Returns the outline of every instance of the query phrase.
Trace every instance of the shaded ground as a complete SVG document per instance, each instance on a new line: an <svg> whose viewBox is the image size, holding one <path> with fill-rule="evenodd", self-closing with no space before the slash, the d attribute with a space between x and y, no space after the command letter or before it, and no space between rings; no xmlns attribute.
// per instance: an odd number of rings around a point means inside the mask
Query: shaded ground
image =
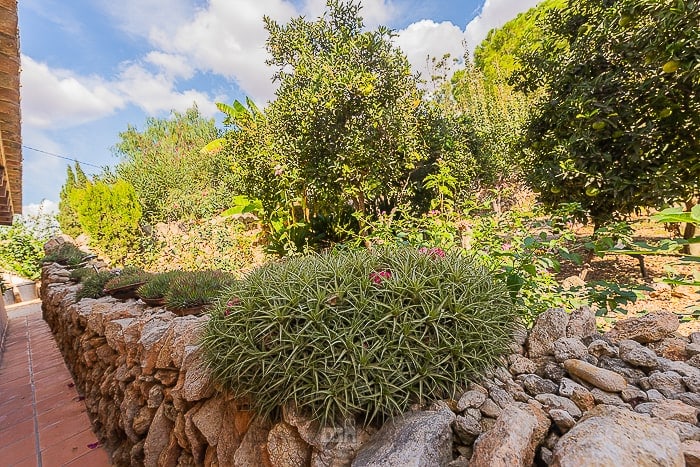
<svg viewBox="0 0 700 467"><path fill-rule="evenodd" d="M585 282L604 280L622 285L645 286L652 290L643 292L643 296L634 303L625 305L626 313L609 313L598 320L599 326L605 329L615 320L657 311L670 311L678 314L682 320L680 332L685 335L695 331L700 331L700 321L692 315L695 310L700 311L700 287L668 285L662 280L677 275L692 277L693 272L700 269L700 263L681 263L675 256L647 255L643 257L648 277L645 279L642 275L638 258L629 255L617 254L593 258L588 267L565 264L559 277L561 279L575 275L580 276L586 268ZM634 240L652 243L667 239L677 238L672 232L666 231L662 225L643 219L639 219L632 223L635 231ZM577 235L582 239L592 234L592 226L584 226L577 231Z"/></svg>

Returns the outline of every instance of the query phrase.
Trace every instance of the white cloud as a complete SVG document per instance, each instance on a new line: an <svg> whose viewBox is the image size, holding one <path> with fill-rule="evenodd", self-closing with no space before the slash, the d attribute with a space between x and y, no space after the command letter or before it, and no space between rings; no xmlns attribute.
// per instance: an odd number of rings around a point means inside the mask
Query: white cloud
<svg viewBox="0 0 700 467"><path fill-rule="evenodd" d="M454 58L461 58L464 53L464 48L462 43L464 39L464 32L457 26L450 22L435 23L431 20L421 20L400 31L394 41L406 55L414 71L420 72L423 79L430 80L432 69L428 57L440 60L447 52Z"/></svg>
<svg viewBox="0 0 700 467"><path fill-rule="evenodd" d="M132 36L148 38L157 31L166 31L170 36L174 34L178 26L187 21L195 12L197 7L196 2L192 0L98 0L101 7L116 20L119 27Z"/></svg>
<svg viewBox="0 0 700 467"><path fill-rule="evenodd" d="M173 37L165 30L157 30L150 36L154 45L164 51L185 55L191 64L200 70L214 72L236 81L243 91L261 103L273 97L275 86L271 81L273 70L264 63L268 56L264 47L268 35L264 28L263 18L265 14L280 22L286 22L297 13L292 4L283 0L240 0L233 2L226 0L211 0L206 8L199 10L191 21L181 25Z"/></svg>
<svg viewBox="0 0 700 467"><path fill-rule="evenodd" d="M187 62L187 58L181 55L164 53L159 51L152 51L145 56L144 60L160 69L165 75L171 78L178 78L189 79L193 76L195 71L191 64Z"/></svg>
<svg viewBox="0 0 700 467"><path fill-rule="evenodd" d="M52 69L47 65L36 61L26 55L22 55L22 70L21 74L22 98L21 102L23 119L29 125L40 128L70 127L104 117L125 106L125 99L114 91L108 82L98 77L80 76L68 70Z"/></svg>
<svg viewBox="0 0 700 467"><path fill-rule="evenodd" d="M479 15L472 20L466 27L465 32L467 46L469 51L473 52L474 48L483 40L491 29L499 27L515 17L519 13L526 11L541 2L541 0L486 0Z"/></svg>
<svg viewBox="0 0 700 467"><path fill-rule="evenodd" d="M190 107L196 102L202 114L207 115L213 115L216 111L216 106L205 93L193 89L182 91L176 90L174 80L165 74L152 73L139 64L130 64L121 72L115 86L129 101L143 109L147 114L152 115L173 110L183 111Z"/></svg>
<svg viewBox="0 0 700 467"><path fill-rule="evenodd" d="M363 19L365 26L369 28L374 28L380 25L387 25L395 16L399 10L393 1L379 0L363 0L360 15ZM308 18L316 18L321 16L327 8L326 4L328 0L306 0L303 13Z"/></svg>
<svg viewBox="0 0 700 467"><path fill-rule="evenodd" d="M23 215L28 216L35 216L39 214L48 214L50 215L58 213L58 205L55 201L44 199L41 203L31 204L23 206Z"/></svg>

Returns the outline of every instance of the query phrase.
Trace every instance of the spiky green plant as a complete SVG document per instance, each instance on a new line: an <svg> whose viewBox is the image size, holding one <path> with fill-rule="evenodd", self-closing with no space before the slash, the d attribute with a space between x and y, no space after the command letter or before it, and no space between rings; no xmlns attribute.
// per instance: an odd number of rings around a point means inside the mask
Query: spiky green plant
<svg viewBox="0 0 700 467"><path fill-rule="evenodd" d="M156 274L149 278L147 282L137 289L137 293L140 297L148 299L159 299L164 297L174 279L186 273L182 271L176 270Z"/></svg>
<svg viewBox="0 0 700 467"><path fill-rule="evenodd" d="M141 269L132 267L128 267L123 269L120 273L108 281L105 285L106 290L122 288L130 285L143 283L148 281L148 279L153 275Z"/></svg>
<svg viewBox="0 0 700 467"><path fill-rule="evenodd" d="M82 267L71 270L69 278L75 282L82 282L84 278L88 276L89 274L94 273L94 269L86 267Z"/></svg>
<svg viewBox="0 0 700 467"><path fill-rule="evenodd" d="M116 275L110 271L103 271L97 272L93 271L82 278L82 288L76 293L76 299L80 300L84 298L99 298L104 296L104 285Z"/></svg>
<svg viewBox="0 0 700 467"><path fill-rule="evenodd" d="M452 396L469 381L494 364L507 349L514 325L520 321L520 310L514 306L506 286L477 258L455 251L401 248L373 251L347 251L295 258L263 266L229 288L212 311L203 340L206 357L216 379L239 396L250 398L257 412L265 417L284 404L293 403L315 419L327 424L362 415L367 422L405 411L411 403Z"/></svg>
<svg viewBox="0 0 700 467"><path fill-rule="evenodd" d="M165 303L167 308L173 310L181 310L211 304L220 296L224 288L229 285L234 281L234 277L230 274L219 271L194 271L181 274L174 278L165 294Z"/></svg>
<svg viewBox="0 0 700 467"><path fill-rule="evenodd" d="M41 259L41 263L49 263L54 262L71 267L74 267L80 264L88 254L81 250L72 243L63 243L54 251Z"/></svg>

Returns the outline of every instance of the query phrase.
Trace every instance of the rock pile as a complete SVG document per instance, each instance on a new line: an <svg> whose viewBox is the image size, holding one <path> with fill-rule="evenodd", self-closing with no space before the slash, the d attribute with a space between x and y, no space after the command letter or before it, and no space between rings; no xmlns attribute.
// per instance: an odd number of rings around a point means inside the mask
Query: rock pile
<svg viewBox="0 0 700 467"><path fill-rule="evenodd" d="M139 302L108 299L74 301L78 286L69 283L69 272L59 265L46 265L43 270L42 295L45 318L50 325L83 394L98 433L112 453L115 465L173 466L177 465L312 466L492 466L539 465L700 466L700 332L687 338L675 334L679 324L674 313L659 313L618 322L609 333L598 334L593 315L585 308L570 314L556 308L541 315L530 332L517 331L510 355L484 379L471 385L457 400L442 401L427 409L417 409L387 422L380 430L348 425L325 429L299 415L292 407L284 407L281 421L273 425L256 419L243 402L212 383L197 341L208 317L177 317L161 308L146 308Z"/></svg>
<svg viewBox="0 0 700 467"><path fill-rule="evenodd" d="M700 465L700 430L698 423L700 398L700 332L686 338L674 334L680 323L674 313L657 313L618 322L611 331L602 335L596 332L594 315L584 308L571 314L554 308L541 315L527 337L517 342L503 367L496 368L488 378L470 387L455 404L455 418L452 423L455 458L448 466L498 466L531 465L578 466L585 465L652 466Z"/></svg>

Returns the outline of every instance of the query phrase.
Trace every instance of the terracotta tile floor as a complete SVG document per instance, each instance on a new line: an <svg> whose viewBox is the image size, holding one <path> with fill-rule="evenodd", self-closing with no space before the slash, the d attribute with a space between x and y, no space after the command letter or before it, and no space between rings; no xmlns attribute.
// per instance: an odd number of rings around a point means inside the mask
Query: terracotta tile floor
<svg viewBox="0 0 700 467"><path fill-rule="evenodd" d="M98 440L94 433L83 402L79 398L70 373L66 367L48 325L43 321L39 302L8 307L9 325L5 349L0 356L0 467L21 466L81 466L98 467L111 465L107 451L94 445Z"/></svg>

